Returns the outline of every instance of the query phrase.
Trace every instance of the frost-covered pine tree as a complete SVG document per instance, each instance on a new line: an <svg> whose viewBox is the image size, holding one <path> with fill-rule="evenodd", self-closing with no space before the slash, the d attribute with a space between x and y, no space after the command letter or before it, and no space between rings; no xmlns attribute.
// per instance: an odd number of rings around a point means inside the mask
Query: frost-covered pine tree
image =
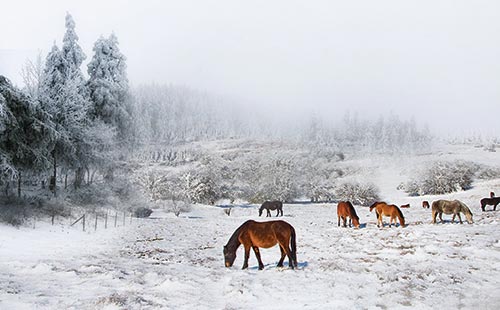
<svg viewBox="0 0 500 310"><path fill-rule="evenodd" d="M85 141L90 123L88 117L90 103L84 77L80 68L83 61L86 57L78 43L78 37L75 31L75 23L69 12L66 16L66 32L64 36L62 49L60 51L55 45L47 56L44 74L44 80L42 84L41 104L44 110L51 115L57 133L52 152L54 170L51 184L54 189L58 166L64 166L69 169L75 169L75 187L79 187L83 179L83 173L89 154Z"/></svg>
<svg viewBox="0 0 500 310"><path fill-rule="evenodd" d="M125 137L130 124L129 101L129 87L126 72L126 58L119 50L117 37L112 33L109 38L100 37L95 43L93 48L94 54L88 66L88 70L89 78L88 85L92 102L92 113L95 118L100 119L105 123L111 125L117 129L120 139Z"/></svg>

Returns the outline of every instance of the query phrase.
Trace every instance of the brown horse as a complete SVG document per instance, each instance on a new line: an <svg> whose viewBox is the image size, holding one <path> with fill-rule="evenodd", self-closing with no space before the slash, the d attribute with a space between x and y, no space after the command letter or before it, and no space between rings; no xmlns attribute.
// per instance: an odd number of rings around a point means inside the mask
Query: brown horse
<svg viewBox="0 0 500 310"><path fill-rule="evenodd" d="M383 227L383 216L390 216L390 222L389 226L392 227L392 221L396 226L396 216L398 219L401 227L405 227L405 220L403 215L400 209L395 205L389 205L384 202L375 202L370 208L370 213L374 209L376 210L377 220L377 227Z"/></svg>
<svg viewBox="0 0 500 310"><path fill-rule="evenodd" d="M442 215L443 213L448 214L453 214L452 221L453 223L456 215L457 216L461 224L463 223L461 219L460 212L464 213L469 224L473 224L473 215L469 208L465 204L458 200L448 201L450 200L437 200L432 203L432 223L436 223L436 216L439 215L439 218L443 224Z"/></svg>
<svg viewBox="0 0 500 310"><path fill-rule="evenodd" d="M410 208L410 204L404 204L406 205L401 205L400 208Z"/></svg>
<svg viewBox="0 0 500 310"><path fill-rule="evenodd" d="M245 252L244 264L242 269L248 268L248 261L250 252L250 248L253 248L259 265L259 270L265 268L260 256L259 247L266 248L270 248L278 243L281 251L281 257L277 265L278 267L282 267L285 256L288 256L289 263L289 267L293 269L297 267L296 248L296 238L295 229L289 223L280 220L276 221L258 222L252 220L248 220L239 227L233 234L223 249L226 267L231 267L236 257L236 251L241 244L243 244Z"/></svg>
<svg viewBox="0 0 500 310"><path fill-rule="evenodd" d="M486 211L485 210L486 205L490 205L494 206L493 209L493 211L497 211L496 210L497 205L500 203L500 197L493 197L489 198L484 198L480 200L482 211Z"/></svg>
<svg viewBox="0 0 500 310"><path fill-rule="evenodd" d="M346 227L347 217L349 217L349 227L351 227L351 220L353 224L354 223L355 228L359 228L359 217L358 217L354 208L351 202L347 201L346 202L342 201L338 203L337 208L338 222L338 226L340 226L340 222L342 218L343 222L343 226Z"/></svg>
<svg viewBox="0 0 500 310"><path fill-rule="evenodd" d="M268 210L267 211L267 216L265 217L270 217L271 215L270 210L277 210L277 212L276 216L278 216L281 214L282 217L283 215L283 211L282 209L283 205L281 201L265 201L261 206L259 210L259 216L261 216L264 209Z"/></svg>
<svg viewBox="0 0 500 310"><path fill-rule="evenodd" d="M423 201L422 203L422 207L424 208L428 208L426 209L430 208L429 202L427 201Z"/></svg>

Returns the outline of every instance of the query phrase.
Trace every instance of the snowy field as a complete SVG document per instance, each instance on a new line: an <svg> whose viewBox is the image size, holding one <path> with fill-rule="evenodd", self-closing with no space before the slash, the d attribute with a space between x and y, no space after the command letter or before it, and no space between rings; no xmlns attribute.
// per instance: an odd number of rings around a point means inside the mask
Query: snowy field
<svg viewBox="0 0 500 310"><path fill-rule="evenodd" d="M362 225L360 229L337 227L336 204L285 204L283 219L293 225L297 231L298 270L275 268L280 254L277 247L261 250L265 269L260 272L253 251L250 256L249 269L241 270L243 262L243 248L238 249L238 256L232 268L224 268L222 249L235 229L248 219L259 219L256 205L234 207L230 217L219 207L199 205L177 218L172 214L155 211L149 219L135 219L124 227L86 232L81 232L79 227L68 227L67 223L53 226L47 223L37 223L37 228L0 226L0 309L395 309L405 308L412 309L500 309L500 257L500 211L481 212L479 200L493 191L500 193L500 179L475 182L472 190L442 196L408 197L396 188L399 183L407 180L405 175L410 169L436 157L457 158L498 165L500 161L498 154L470 148L459 152L449 151L402 161L375 159L357 161L368 171L366 177L380 185L383 200L396 204L411 203L411 208L403 210L408 226L404 228L377 228L374 214L365 207L355 206ZM443 216L447 223L431 225L431 210L421 208L421 200L435 200L439 198L460 199L470 207L474 215L474 225L449 223L451 216Z"/></svg>

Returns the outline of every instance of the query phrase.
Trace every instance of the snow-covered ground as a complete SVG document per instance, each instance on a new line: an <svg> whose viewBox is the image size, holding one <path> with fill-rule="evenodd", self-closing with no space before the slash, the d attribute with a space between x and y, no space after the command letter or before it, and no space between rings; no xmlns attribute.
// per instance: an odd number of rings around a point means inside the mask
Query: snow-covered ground
<svg viewBox="0 0 500 310"><path fill-rule="evenodd" d="M336 208L335 204L285 204L283 219L296 227L299 270L276 269L279 253L278 247L261 250L265 269L259 272L254 253L250 255L249 270L240 270L243 263L243 248L238 249L238 256L232 268L224 268L222 249L235 229L248 219L259 219L256 205L234 207L229 217L218 207L198 205L178 218L171 214L155 211L149 219L135 219L124 227L85 232L76 227L38 223L36 228L0 226L0 309L354 309L432 308L453 309L500 309L500 296L498 292L500 281L500 211L480 212L479 200L493 191L500 193L500 179L476 182L471 190L442 196L406 197L404 192L394 189L401 182L406 181L408 171L432 158L440 158L438 153L407 161L383 160L359 160L358 164L372 168L368 177L380 186L383 200L397 204L410 203L412 207L403 210L408 226L404 228L377 228L375 217L366 207L355 206L363 227L359 229L337 227ZM431 224L431 210L421 208L421 200L434 200L439 198L455 198L464 201L474 213L474 224ZM467 159L499 166L499 154L470 148L445 151L442 156ZM448 222L452 216L443 216Z"/></svg>

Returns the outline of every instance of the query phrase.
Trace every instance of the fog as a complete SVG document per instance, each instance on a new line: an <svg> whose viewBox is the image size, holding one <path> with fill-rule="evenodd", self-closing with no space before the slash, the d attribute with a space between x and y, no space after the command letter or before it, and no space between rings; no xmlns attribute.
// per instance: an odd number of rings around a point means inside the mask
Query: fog
<svg viewBox="0 0 500 310"><path fill-rule="evenodd" d="M119 39L122 51L128 58L128 77L133 85L152 82L187 86L225 97L236 105L251 107L278 119L293 122L315 115L334 121L341 121L345 112L356 113L363 118L377 118L381 115L395 114L404 119L414 118L422 126L426 125L437 134L454 135L469 134L500 135L500 86L500 1L388 1L184 1L17 1L3 2L0 23L0 72L22 87L20 71L27 58L34 59L39 52L46 53L55 41L58 45L65 31L64 16L69 11L75 20L80 41L89 61L94 42L101 34L107 36L113 31Z"/></svg>

